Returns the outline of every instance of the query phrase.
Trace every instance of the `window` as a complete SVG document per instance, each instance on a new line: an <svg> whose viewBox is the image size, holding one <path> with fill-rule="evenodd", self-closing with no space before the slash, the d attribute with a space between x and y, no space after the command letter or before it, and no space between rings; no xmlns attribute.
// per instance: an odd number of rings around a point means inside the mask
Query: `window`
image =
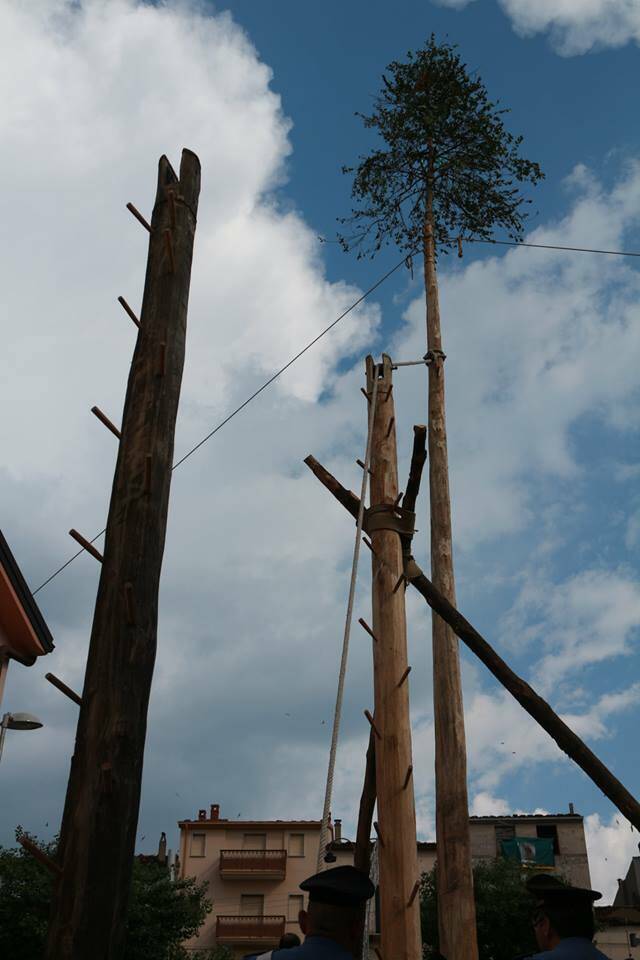
<svg viewBox="0 0 640 960"><path fill-rule="evenodd" d="M205 857L205 833L191 833L190 856L193 857Z"/></svg>
<svg viewBox="0 0 640 960"><path fill-rule="evenodd" d="M557 826L556 824L538 824L536 827L536 833L538 838L549 839L553 839L553 846L554 854L558 855L560 851Z"/></svg>
<svg viewBox="0 0 640 960"><path fill-rule="evenodd" d="M243 849L248 850L266 850L266 833L245 833L243 840Z"/></svg>
<svg viewBox="0 0 640 960"><path fill-rule="evenodd" d="M304 899L302 895L289 895L288 902L288 911L287 920L297 922L299 913L303 909Z"/></svg>
<svg viewBox="0 0 640 960"><path fill-rule="evenodd" d="M243 916L250 916L254 917L259 916L263 916L264 912L264 895L241 894L240 913Z"/></svg>
<svg viewBox="0 0 640 960"><path fill-rule="evenodd" d="M304 833L289 833L288 850L288 857L304 857Z"/></svg>

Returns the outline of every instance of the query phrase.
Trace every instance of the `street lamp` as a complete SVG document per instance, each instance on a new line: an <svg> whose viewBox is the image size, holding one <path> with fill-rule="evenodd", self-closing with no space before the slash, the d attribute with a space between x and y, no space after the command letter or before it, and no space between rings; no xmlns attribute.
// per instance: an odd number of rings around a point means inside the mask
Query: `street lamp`
<svg viewBox="0 0 640 960"><path fill-rule="evenodd" d="M5 713L0 724L0 761L2 757L4 742L7 729L18 730L31 730L40 728L44 725L39 719L30 713L22 712L16 713Z"/></svg>

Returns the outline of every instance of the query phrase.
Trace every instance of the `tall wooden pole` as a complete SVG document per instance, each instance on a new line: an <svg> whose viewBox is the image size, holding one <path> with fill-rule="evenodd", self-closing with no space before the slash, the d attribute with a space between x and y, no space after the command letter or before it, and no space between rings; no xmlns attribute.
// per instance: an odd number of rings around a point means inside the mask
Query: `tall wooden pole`
<svg viewBox="0 0 640 960"><path fill-rule="evenodd" d="M464 716L458 641L450 626L435 613L432 618L433 674L435 747L436 818L439 950L449 960L478 960L469 824ZM456 606L452 545L452 534L445 407L445 384L433 229L430 221L431 197L424 236L424 267L426 298L427 345L430 358L428 378L428 436L431 531L431 577L435 588Z"/></svg>
<svg viewBox="0 0 640 960"><path fill-rule="evenodd" d="M421 953L419 902L416 884L419 877L417 853L407 670L407 652L404 589L394 589L403 569L400 535L393 528L393 508L398 496L397 457L391 359L384 354L382 365L375 365L371 357L367 357L367 393L372 396L374 377L379 377L371 446L371 516L378 505L387 505L379 529L369 529L372 544L373 616L373 644L375 715L375 761L378 814L380 904L381 908L381 953L384 960L419 960Z"/></svg>
<svg viewBox="0 0 640 960"><path fill-rule="evenodd" d="M178 178L165 156L160 159L156 200L151 221L148 258L139 332L129 376L120 441L108 517L105 546L76 737L63 818L58 862L62 873L55 887L46 951L47 960L121 960L139 807L148 704L156 651L158 591L166 529L176 419L184 359L190 273L200 185L200 163L194 153L184 149Z"/></svg>

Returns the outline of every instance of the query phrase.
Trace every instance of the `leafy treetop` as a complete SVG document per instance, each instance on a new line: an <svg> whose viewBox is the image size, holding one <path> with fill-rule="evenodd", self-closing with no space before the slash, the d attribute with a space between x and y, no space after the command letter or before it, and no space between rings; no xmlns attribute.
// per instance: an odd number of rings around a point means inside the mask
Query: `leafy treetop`
<svg viewBox="0 0 640 960"><path fill-rule="evenodd" d="M393 242L409 254L423 248L425 222L432 222L436 248L447 249L460 235L489 240L495 227L504 229L513 240L521 237L525 212L522 204L532 202L523 197L517 184L536 183L544 176L538 164L520 157L521 136L513 136L505 127L502 117L508 112L489 100L484 83L464 65L453 45L437 42L433 34L421 50L408 53L407 62L392 61L383 77L383 85L370 115L359 114L366 128L376 129L385 145L364 157L356 168L344 167L342 172L354 174L352 197L357 205L350 216L338 222L352 225L352 234L338 236L344 250L356 249L359 257L375 254L385 242Z"/></svg>

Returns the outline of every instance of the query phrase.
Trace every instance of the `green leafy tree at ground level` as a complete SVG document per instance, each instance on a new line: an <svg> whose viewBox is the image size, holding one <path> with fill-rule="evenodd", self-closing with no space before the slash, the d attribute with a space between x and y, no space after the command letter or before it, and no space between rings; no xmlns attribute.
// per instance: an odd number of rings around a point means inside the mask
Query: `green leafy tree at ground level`
<svg viewBox="0 0 640 960"><path fill-rule="evenodd" d="M532 911L532 900L526 889L522 876L522 867L517 863L499 858L494 860L475 863L473 869L479 960L514 960L516 956L534 953L537 949L531 921ZM423 953L426 960L431 960L439 951L437 908L437 885L435 870L422 876L420 893Z"/></svg>
<svg viewBox="0 0 640 960"><path fill-rule="evenodd" d="M127 923L127 936L123 960L184 960L191 956L181 945L183 941L195 935L213 907L206 896L206 883L198 883L192 878L172 882L167 868L156 862L141 862L135 859ZM39 960L43 955L51 900L52 880L50 873L21 847L17 849L0 847L0 956L18 960ZM229 960L229 953L202 953L202 960ZM55 858L57 840L40 847L50 858ZM16 836L22 834L19 827Z"/></svg>

